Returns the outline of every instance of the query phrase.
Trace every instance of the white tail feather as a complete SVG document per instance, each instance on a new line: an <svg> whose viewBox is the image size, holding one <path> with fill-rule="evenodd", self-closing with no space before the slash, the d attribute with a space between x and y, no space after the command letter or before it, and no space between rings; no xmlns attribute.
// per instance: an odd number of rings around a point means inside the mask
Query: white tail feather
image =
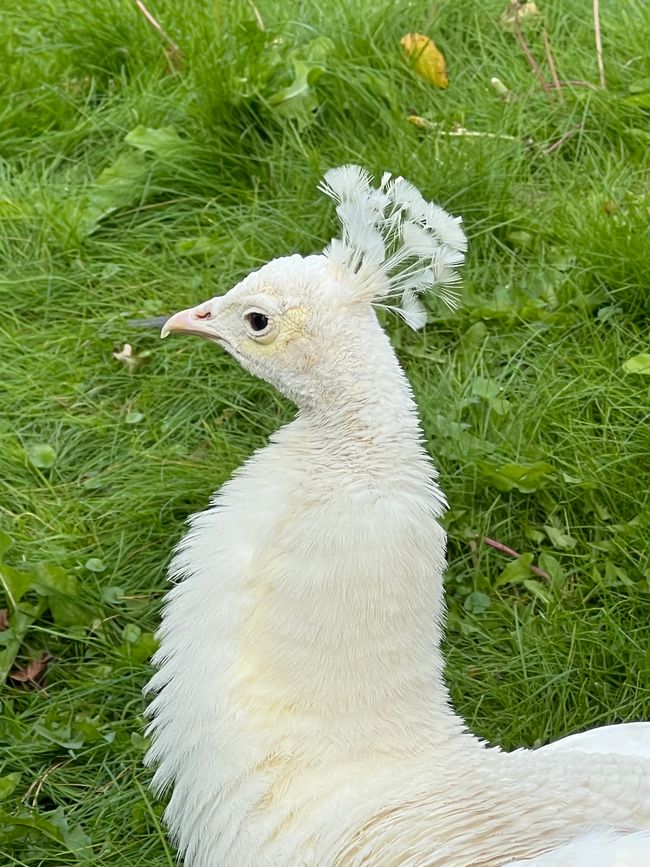
<svg viewBox="0 0 650 867"><path fill-rule="evenodd" d="M372 186L372 179L367 171L356 165L347 165L327 171L319 188L337 203L337 213L342 229L341 238L333 239L324 252L333 267L342 274L354 294L398 313L412 328L421 328L426 322L426 311L418 296L431 290L453 309L459 303L454 289L461 280L456 268L463 264L467 242L460 217L453 217L436 204L427 202L415 186L402 178L385 173L378 187Z"/></svg>

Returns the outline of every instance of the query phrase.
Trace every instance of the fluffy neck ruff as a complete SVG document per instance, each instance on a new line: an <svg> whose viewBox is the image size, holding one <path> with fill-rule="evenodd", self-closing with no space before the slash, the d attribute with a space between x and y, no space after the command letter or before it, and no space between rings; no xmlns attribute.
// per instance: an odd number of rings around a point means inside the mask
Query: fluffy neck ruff
<svg viewBox="0 0 650 867"><path fill-rule="evenodd" d="M158 693L150 707L154 740L148 759L157 765L155 787L175 787L165 816L187 867L265 867L294 864L316 867L401 864L494 865L538 852L597 822L622 821L632 828L650 819L650 802L633 790L646 772L627 767L626 792L613 792L613 804L593 795L600 792L605 765L594 775L594 756L579 760L485 750L448 707L440 648L445 535L437 521L445 506L424 448L411 391L384 334L376 323L335 367L322 369L319 400L304 405L295 421L273 436L216 495L210 509L194 517L170 567L175 586L167 598L151 690ZM533 779L549 784L545 796Z"/></svg>

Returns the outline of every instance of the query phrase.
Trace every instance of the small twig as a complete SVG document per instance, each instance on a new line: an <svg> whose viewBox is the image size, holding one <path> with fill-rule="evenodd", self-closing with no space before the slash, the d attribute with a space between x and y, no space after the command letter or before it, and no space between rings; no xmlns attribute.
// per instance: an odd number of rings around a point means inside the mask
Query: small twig
<svg viewBox="0 0 650 867"><path fill-rule="evenodd" d="M606 83L601 36L599 9L599 0L593 0L593 10L594 28L596 51L600 85L601 89L606 89Z"/></svg>
<svg viewBox="0 0 650 867"><path fill-rule="evenodd" d="M170 51L166 53L168 61L172 67L175 59L180 61L182 57L182 52L180 48L164 29L158 21L147 8L142 0L134 0L136 6L151 25L162 36L169 46Z"/></svg>
<svg viewBox="0 0 650 867"><path fill-rule="evenodd" d="M519 558L521 555L513 549L496 540L486 537L481 537L480 541L513 558ZM540 568L531 564L529 567L532 572L550 582L552 577L547 572Z"/></svg>
<svg viewBox="0 0 650 867"><path fill-rule="evenodd" d="M147 8L141 0L134 0L135 4L149 22L163 37L174 50L180 53L180 48L166 32L162 26Z"/></svg>
<svg viewBox="0 0 650 867"><path fill-rule="evenodd" d="M515 14L514 23L514 34L533 72L544 91L548 94L550 89L548 84L545 79L538 64L533 55L523 34L518 17Z"/></svg>
<svg viewBox="0 0 650 867"><path fill-rule="evenodd" d="M438 129L437 133L441 135L445 135L453 137L475 137L488 138L502 140L514 141L518 140L518 137L506 134L499 134L488 132L469 130L462 127L457 127L449 131Z"/></svg>
<svg viewBox="0 0 650 867"><path fill-rule="evenodd" d="M548 35L545 26L542 31L542 34L547 61L554 87L558 94L560 101L564 103L564 98L559 81L558 75L551 49Z"/></svg>
<svg viewBox="0 0 650 867"><path fill-rule="evenodd" d="M58 769L66 765L70 762L70 758L54 764L32 782L24 796L23 800L26 804L33 791L34 793L31 804L32 809L36 807L39 795L47 778Z"/></svg>
<svg viewBox="0 0 650 867"><path fill-rule="evenodd" d="M420 128L434 131L437 135L452 137L475 137L514 141L518 140L517 136L480 131L470 130L457 126L450 130L441 129L439 124L417 115L408 115L407 121Z"/></svg>
<svg viewBox="0 0 650 867"><path fill-rule="evenodd" d="M567 131L557 140L543 150L543 154L547 156L555 152L577 132L583 129L583 124L578 124Z"/></svg>

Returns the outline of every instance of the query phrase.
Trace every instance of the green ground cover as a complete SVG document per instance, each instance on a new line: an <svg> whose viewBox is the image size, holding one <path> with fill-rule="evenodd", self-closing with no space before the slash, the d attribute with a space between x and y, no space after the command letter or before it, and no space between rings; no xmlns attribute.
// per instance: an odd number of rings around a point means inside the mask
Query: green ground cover
<svg viewBox="0 0 650 867"><path fill-rule="evenodd" d="M540 87L513 33L499 22L504 0L427 2L183 3L151 0L150 8L179 48L174 50L129 0L5 0L0 21L0 394L0 571L6 616L0 614L0 673L5 682L0 719L0 862L15 865L173 865L160 821L162 807L148 794L142 696L170 551L183 532L183 522L275 428L292 417L292 407L211 345L133 330L126 320L175 310L224 291L253 268L280 254L319 250L334 230L332 208L315 187L324 169L348 161L401 173L464 220L471 242L460 311L452 314L431 302L429 326L417 335L393 319L387 324L418 397L428 442L450 502L448 679L456 707L476 732L506 747L539 743L591 725L650 716L649 602L650 446L649 238L650 198L650 6L639 0L603 3L601 22L607 87L600 89L589 4L551 0L524 24L524 36L550 82L542 40L546 28L560 80L576 82L550 94ZM450 83L445 91L416 76L401 52L400 37L412 30L432 35L448 60ZM36 683L28 664L52 656ZM130 365L114 356L127 342L134 348ZM520 553L518 560L496 549L485 537ZM505 96L489 83L493 76L504 82Z"/></svg>

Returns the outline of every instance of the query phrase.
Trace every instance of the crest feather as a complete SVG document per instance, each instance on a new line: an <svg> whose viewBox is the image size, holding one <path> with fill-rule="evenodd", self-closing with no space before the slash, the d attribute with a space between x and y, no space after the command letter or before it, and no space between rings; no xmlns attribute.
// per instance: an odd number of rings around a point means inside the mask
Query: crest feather
<svg viewBox="0 0 650 867"><path fill-rule="evenodd" d="M385 172L378 187L374 187L370 173L357 165L346 165L328 171L318 188L337 203L337 215L341 225L341 237L333 239L324 252L333 267L342 275L355 295L397 312L411 327L420 328L426 323L426 312L419 297L426 291L432 291L454 310L458 302L454 288L461 281L457 269L464 261L467 242L460 217L453 217L436 204L427 202L415 186L402 178Z"/></svg>

